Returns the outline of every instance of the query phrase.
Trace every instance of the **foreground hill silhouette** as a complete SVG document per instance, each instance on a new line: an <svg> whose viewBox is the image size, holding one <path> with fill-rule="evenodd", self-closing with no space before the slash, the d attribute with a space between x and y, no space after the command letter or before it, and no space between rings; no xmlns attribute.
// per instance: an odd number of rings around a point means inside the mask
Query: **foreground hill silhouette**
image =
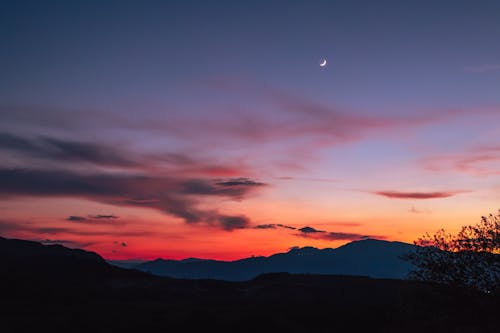
<svg viewBox="0 0 500 333"><path fill-rule="evenodd" d="M231 281L242 281L254 278L261 274L277 272L285 272L297 274L333 274L366 276L377 278L389 278L400 279L405 278L412 268L411 264L400 258L414 249L414 245L398 242L393 242L371 239L352 242L335 249L330 248L320 249L311 247L297 248L292 248L289 252L276 254L268 257L253 257L229 262L213 260L206 260L193 258L182 260L168 260L158 259L136 265L136 269L156 275L183 278L207 279L207 278Z"/></svg>
<svg viewBox="0 0 500 333"><path fill-rule="evenodd" d="M0 307L0 323L3 332L32 332L41 330L55 332L188 332L201 330L223 332L227 331L248 332L262 331L293 332L349 332L358 331L381 332L497 332L500 321L497 314L500 303L497 298L472 292L401 280L375 279L364 277L321 275L296 275L284 273L265 274L247 282L230 282L211 280L187 280L156 277L137 271L123 269L109 265L95 253L68 249L61 246L46 246L33 242L0 238Z"/></svg>

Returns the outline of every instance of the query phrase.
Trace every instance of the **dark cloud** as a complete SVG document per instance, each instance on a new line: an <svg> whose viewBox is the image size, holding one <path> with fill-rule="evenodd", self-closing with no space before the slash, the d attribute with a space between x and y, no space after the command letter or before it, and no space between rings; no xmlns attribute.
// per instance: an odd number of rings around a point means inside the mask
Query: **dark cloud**
<svg viewBox="0 0 500 333"><path fill-rule="evenodd" d="M223 215L225 216L219 216L217 220L219 225L223 229L227 231L231 231L237 229L242 229L247 228L250 224L250 220L245 216L239 215L241 216L227 216Z"/></svg>
<svg viewBox="0 0 500 333"><path fill-rule="evenodd" d="M37 147L30 141L25 139L8 133L4 133L0 132L0 148L4 149L21 151L26 152L37 152Z"/></svg>
<svg viewBox="0 0 500 333"><path fill-rule="evenodd" d="M234 178L236 179L231 179L223 181L217 182L216 185L224 186L229 187L235 187L244 186L242 187L251 186L263 186L267 185L265 183L257 182L248 178Z"/></svg>
<svg viewBox="0 0 500 333"><path fill-rule="evenodd" d="M26 231L38 234L55 235L64 234L64 235L87 236L108 236L127 237L150 236L154 234L154 232L142 230L124 230L120 229L114 230L83 230L71 228L59 227L40 227L33 225L28 226L26 225L17 225L15 230L22 231Z"/></svg>
<svg viewBox="0 0 500 333"><path fill-rule="evenodd" d="M332 232L321 230L316 229L312 227L307 226L299 229L300 233L294 234L297 236L307 238L329 240L359 240L369 238L374 238L383 239L383 236L371 236L363 234L354 233L336 232Z"/></svg>
<svg viewBox="0 0 500 333"><path fill-rule="evenodd" d="M282 224L262 224L254 227L256 229L271 229L284 228L294 230L298 229L296 228L295 227Z"/></svg>
<svg viewBox="0 0 500 333"><path fill-rule="evenodd" d="M118 217L114 215L88 215L88 217L86 217L73 215L68 217L65 220L77 223L98 224L115 224L113 225L123 224L123 222L119 221L117 221Z"/></svg>
<svg viewBox="0 0 500 333"><path fill-rule="evenodd" d="M63 139L45 136L24 137L0 131L0 150L9 151L28 159L38 159L47 162L54 162L67 164L90 163L96 166L144 169L155 167L188 175L201 175L213 177L228 176L235 176L245 172L245 167L241 165L222 165L211 160L195 158L189 154L168 152L143 154L135 153L115 146L75 140ZM246 178L234 178L235 182L240 181L240 186L265 185ZM219 182L218 186L223 186L224 182ZM229 182L234 181L230 178Z"/></svg>
<svg viewBox="0 0 500 333"><path fill-rule="evenodd" d="M36 239L38 240L33 240L39 242L43 244L49 245L53 244L57 244L64 245L62 244L72 243L72 241L68 240L50 239Z"/></svg>
<svg viewBox="0 0 500 333"><path fill-rule="evenodd" d="M362 234L354 233L335 232L317 231L312 232L302 232L295 235L297 236L307 238L316 239L329 240L333 241L338 240L350 240L350 241L370 238L383 239L386 237L382 236L374 236Z"/></svg>
<svg viewBox="0 0 500 333"><path fill-rule="evenodd" d="M317 230L317 229L308 226L298 229L301 233L309 234L312 233L325 233L325 231L321 230Z"/></svg>
<svg viewBox="0 0 500 333"><path fill-rule="evenodd" d="M355 233L332 232L328 232L323 235L322 236L323 239L332 240L357 240L371 238L380 238L379 236L375 237L372 237L372 236Z"/></svg>
<svg viewBox="0 0 500 333"><path fill-rule="evenodd" d="M252 190L253 188L266 185L266 184L257 182L244 178L240 178L238 179L225 181L223 182L219 182L211 180L201 179L192 179L185 181L181 184L181 192L185 194L202 195L216 195L227 196L235 198L241 198Z"/></svg>
<svg viewBox="0 0 500 333"><path fill-rule="evenodd" d="M138 164L125 157L127 154L111 147L98 144L65 140L55 138L43 137L38 137L35 139L28 139L6 133L0 133L0 148L32 157L62 162L87 162L99 165L108 166L118 166L127 167L136 165Z"/></svg>
<svg viewBox="0 0 500 333"><path fill-rule="evenodd" d="M393 199L427 199L444 198L453 196L464 191L455 191L433 192L409 192L387 191L377 191L372 193L377 195L387 197Z"/></svg>
<svg viewBox="0 0 500 333"><path fill-rule="evenodd" d="M69 216L66 220L74 222L80 222L87 221L87 218L79 216Z"/></svg>
<svg viewBox="0 0 500 333"><path fill-rule="evenodd" d="M150 236L158 233L142 230L138 231L134 230L126 230L115 228L108 230L80 230L73 227L68 228L64 227L59 227L41 226L36 223L28 221L12 220L0 220L0 232L4 237L16 238L22 235L22 238L39 242L45 244L59 244L65 246L79 248L83 248L97 243L93 241L72 240L73 237L80 238L85 237L104 236L108 236L120 238L131 237L143 237Z"/></svg>
<svg viewBox="0 0 500 333"><path fill-rule="evenodd" d="M49 153L49 158L54 159L79 162L82 161L103 165L122 166L132 166L137 164L124 157L126 154L110 147L95 144L61 140L52 138L43 138L42 141L49 149L44 153Z"/></svg>
<svg viewBox="0 0 500 333"><path fill-rule="evenodd" d="M295 230L297 229L296 227L280 224L275 224L279 227L280 227L288 229Z"/></svg>
<svg viewBox="0 0 500 333"><path fill-rule="evenodd" d="M251 186L238 186L234 187L218 186L213 180L180 180L163 176L151 176L116 174L82 174L66 171L25 170L17 169L0 169L0 197L25 196L72 196L115 205L153 208L183 219L188 223L203 223L220 227L225 230L233 230L247 226L248 220L239 216L228 216L221 214L214 210L207 211L197 207L198 202L196 196L204 196L225 197L233 199L241 199L255 187Z"/></svg>
<svg viewBox="0 0 500 333"><path fill-rule="evenodd" d="M117 219L120 217L113 215L89 215L90 218L97 219Z"/></svg>
<svg viewBox="0 0 500 333"><path fill-rule="evenodd" d="M66 247L77 248L84 248L95 244L95 242L82 242L70 240L54 239L30 239L30 240L41 243L45 245L61 245Z"/></svg>
<svg viewBox="0 0 500 333"><path fill-rule="evenodd" d="M257 225L253 228L258 229L275 229L277 228L276 224L260 224L262 225Z"/></svg>

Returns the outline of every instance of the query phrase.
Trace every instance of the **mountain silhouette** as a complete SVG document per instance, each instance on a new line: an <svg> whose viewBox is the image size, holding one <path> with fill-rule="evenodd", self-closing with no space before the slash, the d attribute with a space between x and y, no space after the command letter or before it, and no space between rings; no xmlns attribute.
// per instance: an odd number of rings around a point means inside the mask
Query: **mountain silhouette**
<svg viewBox="0 0 500 333"><path fill-rule="evenodd" d="M8 278L9 282L26 283L27 289L35 282L40 282L44 280L56 281L61 285L74 283L78 284L87 283L105 278L138 277L148 276L145 273L134 270L128 270L116 267L109 264L100 256L96 253L78 249L70 249L58 244L46 245L37 242L17 239L8 239L0 237L0 273L4 279L4 283Z"/></svg>
<svg viewBox="0 0 500 333"><path fill-rule="evenodd" d="M355 241L334 249L330 248L320 249L312 247L292 248L288 252L276 254L266 257L254 257L231 261L208 260L192 258L181 260L169 260L159 259L139 264L133 268L159 276L165 276L177 278L202 279L214 279L232 281L240 281L249 280L265 273L285 272L295 274L329 274L365 276L375 278L387 278L400 279L404 278L412 268L411 264L401 259L401 256L413 250L415 246L410 244L372 239Z"/></svg>
<svg viewBox="0 0 500 333"><path fill-rule="evenodd" d="M246 332L265 331L288 332L415 332L439 331L454 332L495 332L500 324L497 314L499 299L471 291L404 280L384 279L351 276L275 273L261 275L254 279L242 282L196 279L177 279L153 276L136 270L129 270L112 266L95 253L53 245L43 245L35 242L0 238L0 318L3 332L34 332L44 328L54 332L199 332L202 326L204 330L220 332ZM251 258L236 261L238 270L253 266L256 273L261 262L271 262L281 269L296 261L296 269L315 269L321 271L320 263L337 263L364 255L363 264L349 266L356 272L374 268L382 259L408 248L408 244L373 241L352 242L338 249L293 248L288 252L269 257ZM213 264L231 268L234 264L190 258L176 264ZM376 274L388 273L380 268Z"/></svg>

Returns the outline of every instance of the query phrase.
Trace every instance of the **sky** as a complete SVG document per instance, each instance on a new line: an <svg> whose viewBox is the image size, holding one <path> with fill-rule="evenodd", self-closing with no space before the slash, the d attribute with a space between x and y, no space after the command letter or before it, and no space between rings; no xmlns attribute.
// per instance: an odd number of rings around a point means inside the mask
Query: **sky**
<svg viewBox="0 0 500 333"><path fill-rule="evenodd" d="M208 258L227 260L286 251L294 246L336 247L351 241L370 238L411 242L427 232L432 233L442 228L452 233L500 209L500 2L494 1L26 1L1 0L0 13L0 235L96 251L107 259ZM326 58L326 67L318 66Z"/></svg>

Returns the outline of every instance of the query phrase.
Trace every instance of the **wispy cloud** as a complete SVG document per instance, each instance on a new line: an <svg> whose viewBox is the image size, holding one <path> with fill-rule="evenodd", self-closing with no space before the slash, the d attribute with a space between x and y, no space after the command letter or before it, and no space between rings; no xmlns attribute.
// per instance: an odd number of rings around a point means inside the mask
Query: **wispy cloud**
<svg viewBox="0 0 500 333"><path fill-rule="evenodd" d="M282 228L297 231L292 235L299 237L320 240L327 240L331 241L344 240L359 240L369 238L373 238L384 239L384 236L373 236L364 234L356 233L338 232L334 232L323 230L318 229L310 226L305 226L301 228L294 227L281 224L266 224L254 226L254 228L259 229L265 229L263 230Z"/></svg>
<svg viewBox="0 0 500 333"><path fill-rule="evenodd" d="M32 157L62 162L86 162L98 165L129 167L138 164L125 156L128 156L125 151L121 151L116 148L99 144L66 140L48 137L37 137L33 139L29 139L19 136L0 132L0 149L7 150Z"/></svg>
<svg viewBox="0 0 500 333"><path fill-rule="evenodd" d="M424 168L430 171L443 172L448 172L453 171L478 176L485 176L500 175L500 146L496 145L482 145L478 146L472 147L461 152L455 153L441 154L427 157L419 160L420 165Z"/></svg>
<svg viewBox="0 0 500 333"><path fill-rule="evenodd" d="M407 211L413 214L426 214L430 213L430 210L424 209L419 209L414 206L410 206L412 207Z"/></svg>
<svg viewBox="0 0 500 333"><path fill-rule="evenodd" d="M465 71L470 72L488 72L500 70L500 64L483 64L485 65L466 66L464 68Z"/></svg>
<svg viewBox="0 0 500 333"><path fill-rule="evenodd" d="M15 220L8 220L4 219L0 221L0 233L12 237L18 237L15 235L25 235L23 238L40 241L48 239L50 240L59 239L69 239L68 242L76 242L71 238L80 238L80 236L86 236L90 237L99 236L128 237L134 237L149 236L157 234L157 232L142 229L140 230L117 228L105 228L107 229L97 228L92 229L84 228L76 228L70 225L66 226L54 226L37 223L30 223L25 221Z"/></svg>
<svg viewBox="0 0 500 333"><path fill-rule="evenodd" d="M67 221L76 222L86 222L87 220L87 218L79 216L70 216L66 218Z"/></svg>
<svg viewBox="0 0 500 333"><path fill-rule="evenodd" d="M95 244L95 242L83 242L71 240L55 239L45 239L31 238L29 240L41 243L45 245L62 245L66 247L75 248L84 248Z"/></svg>
<svg viewBox="0 0 500 333"><path fill-rule="evenodd" d="M97 215L89 215L91 218L96 219L117 219L120 217L113 215L104 215L101 214Z"/></svg>
<svg viewBox="0 0 500 333"><path fill-rule="evenodd" d="M247 172L246 167L237 161L233 161L221 163L216 160L186 153L163 152L159 153L144 153L131 151L122 146L103 143L98 143L86 141L63 139L47 136L23 136L11 134L7 132L0 132L0 153L7 152L16 155L18 161L24 161L25 165L31 166L35 164L46 168L63 166L70 170L84 165L86 169L108 167L134 171L153 173L160 171L185 175L196 175L214 177L233 177L236 181L243 173ZM239 180L244 181L244 177Z"/></svg>
<svg viewBox="0 0 500 333"><path fill-rule="evenodd" d="M262 225L257 225L253 227L256 229L274 229L281 228L293 230L294 230L298 229L295 227L282 224L260 224Z"/></svg>
<svg viewBox="0 0 500 333"><path fill-rule="evenodd" d="M307 226L302 228L298 229L299 233L295 234L297 236L307 238L329 240L333 241L338 240L358 240L370 238L374 238L381 239L386 238L382 236L374 236L363 234L355 233L337 232L333 232L321 230L311 227Z"/></svg>
<svg viewBox="0 0 500 333"><path fill-rule="evenodd" d="M122 221L118 221L119 217L114 215L88 215L87 217L75 215L71 215L66 218L66 220L74 223L97 224L123 225L124 223Z"/></svg>
<svg viewBox="0 0 500 333"><path fill-rule="evenodd" d="M325 178L305 177L298 177L286 176L283 176L275 178L279 180L290 181L307 181L311 182L328 183L334 183L338 181L338 180L329 178Z"/></svg>
<svg viewBox="0 0 500 333"><path fill-rule="evenodd" d="M393 199L430 199L445 198L450 197L466 191L452 191L430 192L412 192L390 191L375 191L371 193Z"/></svg>

